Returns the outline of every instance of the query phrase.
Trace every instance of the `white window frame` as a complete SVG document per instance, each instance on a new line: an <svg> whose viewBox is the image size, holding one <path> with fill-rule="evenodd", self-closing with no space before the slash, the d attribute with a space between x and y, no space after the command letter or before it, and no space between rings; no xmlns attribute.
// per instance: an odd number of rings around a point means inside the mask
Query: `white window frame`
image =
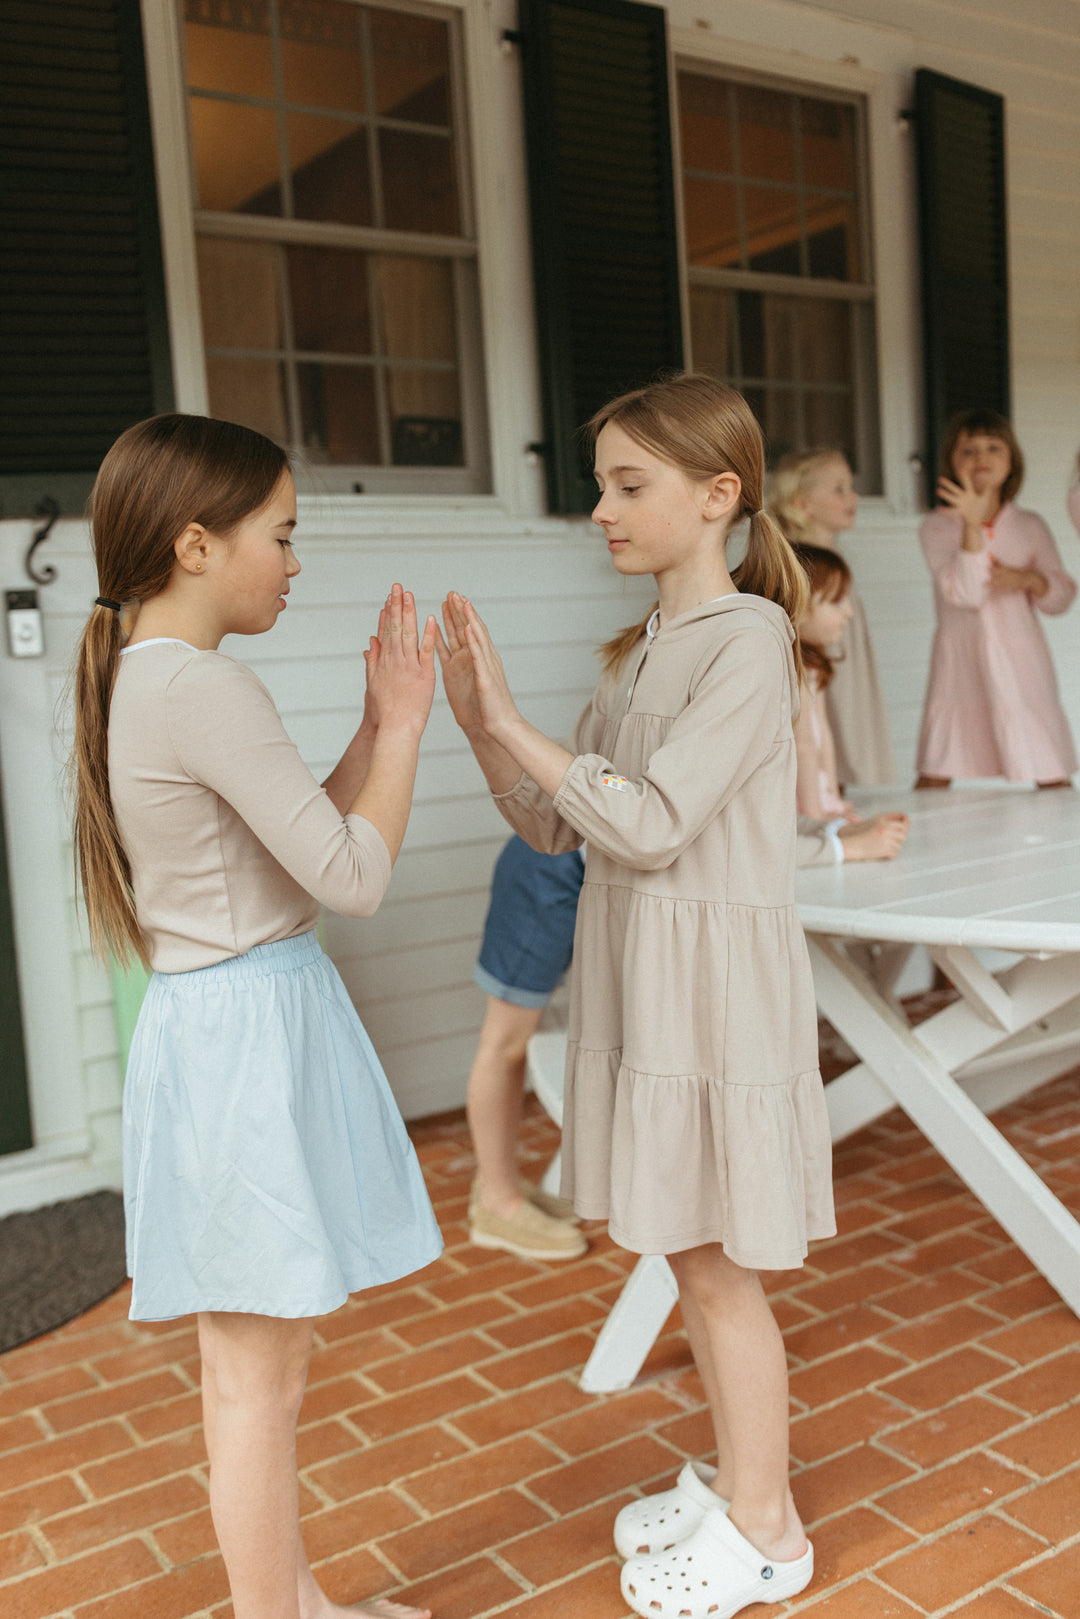
<svg viewBox="0 0 1080 1619"><path fill-rule="evenodd" d="M681 293L684 311L684 346L694 365L690 310L691 290L695 285L721 288L733 293L744 291L778 295L788 299L835 300L846 307L875 304L877 296L874 256L869 220L870 187L866 159L867 135L865 97L853 93L732 68L705 64L699 59L678 58L675 62L676 85L681 73L689 73L718 82L772 90L791 98L814 95L852 109L855 119L855 194L858 211L858 257L864 273L858 281L838 281L801 276L795 277L739 268L719 270L689 264L684 240L680 255ZM855 450L855 462L861 474L870 467L875 484L881 481L881 427L877 404L877 327L871 326L870 336L875 350L870 357L854 336L852 342ZM685 177L681 154L681 105L675 104L673 126L677 186L681 194ZM864 409L858 408L869 400L878 418L871 424ZM805 187L801 181L794 187L801 200Z"/></svg>
<svg viewBox="0 0 1080 1619"><path fill-rule="evenodd" d="M483 418L490 493L424 492L413 468L382 468L363 494L313 494L324 530L355 532L368 513L382 521L394 511L455 508L530 517L543 513L542 468L529 446L542 436L533 324L525 171L517 58L501 35L517 21L514 0L495 0L490 8L462 0L440 0L440 10L459 12L469 187L478 261L480 362L474 386L487 397L471 406ZM176 409L206 415L209 407L195 245L195 216L180 17L176 0L141 0L149 97L153 127Z"/></svg>
<svg viewBox="0 0 1080 1619"><path fill-rule="evenodd" d="M917 236L907 123L903 117L909 97L910 67L905 41L800 4L783 8L790 13L792 49L779 50L746 37L726 37L700 27L669 27L672 118L678 182L681 174L676 73L680 68L753 79L779 89L829 90L858 95L864 101L866 221L874 278L882 493L860 502L866 518L911 514L919 510L920 469L913 459L920 438L917 411L920 381L917 312ZM681 182L676 187L685 343L690 353L688 281ZM732 8L730 24L744 24L744 34L760 35L777 24L751 4ZM852 52L861 47L866 54L857 61ZM674 6L668 16L686 7Z"/></svg>

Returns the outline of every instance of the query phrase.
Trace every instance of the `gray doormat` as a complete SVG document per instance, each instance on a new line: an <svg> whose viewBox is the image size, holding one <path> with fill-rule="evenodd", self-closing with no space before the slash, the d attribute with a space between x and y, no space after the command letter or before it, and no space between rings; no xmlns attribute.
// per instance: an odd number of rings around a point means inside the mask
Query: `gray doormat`
<svg viewBox="0 0 1080 1619"><path fill-rule="evenodd" d="M116 1290L126 1279L123 1198L114 1191L102 1191L26 1212L19 1212L0 1219L0 1353L64 1324Z"/></svg>

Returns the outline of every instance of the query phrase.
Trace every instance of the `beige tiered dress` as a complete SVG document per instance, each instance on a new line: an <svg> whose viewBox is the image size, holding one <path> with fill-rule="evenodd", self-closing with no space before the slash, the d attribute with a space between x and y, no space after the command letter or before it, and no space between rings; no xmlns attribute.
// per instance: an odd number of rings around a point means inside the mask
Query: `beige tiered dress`
<svg viewBox="0 0 1080 1619"><path fill-rule="evenodd" d="M564 1113L563 1190L583 1218L607 1219L614 1240L638 1253L671 1253L718 1241L734 1261L749 1268L794 1268L804 1260L808 1241L834 1234L830 1135L818 1065L815 1003L806 945L795 909L795 756L791 717L798 704L789 621L780 607L759 597L731 594L672 619L630 653L614 678L605 677L575 730L573 760L553 801L527 777L495 801L511 825L535 848L553 853L588 843L575 939Z"/></svg>

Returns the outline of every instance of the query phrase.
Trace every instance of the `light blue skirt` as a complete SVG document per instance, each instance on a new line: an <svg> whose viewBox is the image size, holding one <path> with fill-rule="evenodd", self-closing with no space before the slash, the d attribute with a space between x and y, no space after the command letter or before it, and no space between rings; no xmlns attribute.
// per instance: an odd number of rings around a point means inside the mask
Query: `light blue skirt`
<svg viewBox="0 0 1080 1619"><path fill-rule="evenodd" d="M441 1238L418 1163L375 1051L335 969L311 932L196 971L153 975L135 1031L124 1091L123 1136L128 1270L134 1281L130 1318L156 1321L200 1311L234 1311L293 1318L320 1315L338 1308L350 1293L401 1278L429 1264L442 1250Z"/></svg>

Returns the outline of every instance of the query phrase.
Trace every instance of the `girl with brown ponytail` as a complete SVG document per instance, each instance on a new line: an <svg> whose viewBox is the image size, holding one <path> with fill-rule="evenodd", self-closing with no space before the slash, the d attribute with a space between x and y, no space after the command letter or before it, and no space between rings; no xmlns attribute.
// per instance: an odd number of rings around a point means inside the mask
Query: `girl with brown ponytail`
<svg viewBox="0 0 1080 1619"><path fill-rule="evenodd" d="M751 1603L785 1600L810 1583L814 1560L788 1486L788 1399L785 1351L757 1272L802 1266L809 1241L833 1234L829 1129L818 1066L815 1003L805 943L794 907L797 653L792 625L806 599L806 576L778 527L762 511L763 446L756 420L740 395L710 378L686 374L613 400L590 423L600 498L593 514L619 573L654 575L660 602L646 620L604 647L605 673L568 750L539 733L518 712L488 630L470 602L448 597L439 649L448 696L506 820L536 849L554 853L587 843L574 949L564 1115L563 1191L583 1219L607 1219L612 1237L634 1252L667 1254L676 1275L688 1336L710 1402L718 1465L688 1461L674 1489L625 1506L614 1522L625 1600L646 1619L726 1619ZM724 550L733 525L750 518L749 547L741 567L729 573Z"/></svg>
<svg viewBox="0 0 1080 1619"><path fill-rule="evenodd" d="M314 932L320 904L359 917L378 906L406 829L419 744L434 690L434 619L420 640L412 597L394 584L368 652L365 716L339 764L320 788L285 732L269 694L248 668L217 650L225 634L260 634L275 625L300 566L292 547L297 498L284 452L265 438L235 424L170 413L131 427L105 456L92 496L92 529L100 592L83 636L76 673L75 837L91 933L98 952L140 957L153 971L132 1044L123 1097L124 1187L132 1320L159 1320L197 1313L212 1517L227 1567L236 1619L426 1619L427 1611L380 1599L347 1610L330 1602L315 1581L300 1538L294 1438L316 1317L341 1306L349 1293L411 1273L435 1259L442 1245L415 1157L373 1048Z"/></svg>

